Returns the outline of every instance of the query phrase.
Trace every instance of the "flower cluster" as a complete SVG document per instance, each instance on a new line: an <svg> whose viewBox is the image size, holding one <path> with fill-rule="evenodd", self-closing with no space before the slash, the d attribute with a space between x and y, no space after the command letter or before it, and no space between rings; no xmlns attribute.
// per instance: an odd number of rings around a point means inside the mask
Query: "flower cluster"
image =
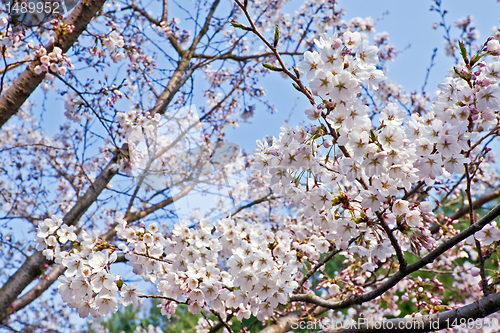
<svg viewBox="0 0 500 333"><path fill-rule="evenodd" d="M57 34L55 35L63 36L61 35L69 34L73 32L75 28L75 26L70 24L66 24L62 18L60 17L56 17L50 21L51 26L52 25L51 29ZM44 17L43 16L38 20L43 21Z"/></svg>
<svg viewBox="0 0 500 333"><path fill-rule="evenodd" d="M64 114L68 119L72 121L79 122L82 120L82 115L86 119L91 120L93 117L92 113L83 108L84 103L80 100L78 94L72 90L67 93L64 103L65 110Z"/></svg>
<svg viewBox="0 0 500 333"><path fill-rule="evenodd" d="M69 57L66 56L58 46L54 47L52 52L48 53L46 49L42 46L36 50L36 55L39 59L41 64L34 67L34 72L39 75L50 70L52 72L61 75L65 75L67 71L66 63L72 70L74 68Z"/></svg>
<svg viewBox="0 0 500 333"><path fill-rule="evenodd" d="M158 226L154 223L145 228L141 226L130 226L123 220L118 220L117 234L128 242L120 246L133 268L133 272L143 277L146 281L157 282L158 291L165 297L160 306L164 314L170 315L176 310L173 302L185 298L190 312L197 313L202 309L212 309L225 317L229 308L240 320L254 314L261 320L271 315L278 304L285 304L288 300L288 296L298 284L295 280L298 266L297 251L292 249L292 236L282 231L275 233L261 225L240 222L236 225L232 219L226 218L217 221L214 226L207 220L201 220L197 228L191 228L184 222L176 224L171 236L165 238L158 230Z"/></svg>
<svg viewBox="0 0 500 333"><path fill-rule="evenodd" d="M37 231L39 247L47 258L63 265L67 269L60 279L59 291L64 301L78 310L80 316L103 316L117 310L118 303L139 305L143 292L134 284L124 284L120 277L110 273L110 265L117 260L117 250L123 251L135 273L149 282L157 283L158 290L164 298L159 306L163 315L170 316L175 313L178 302L185 298L190 312L197 313L202 309L216 311L225 317L229 308L240 320L255 314L261 321L270 316L279 304L287 304L289 294L299 285L295 282L300 261L296 261L299 249L293 250L291 235L284 232L273 232L263 226L242 222L237 225L229 218L217 221L214 227L209 220L202 220L196 228L190 228L185 222L177 224L170 237L164 237L159 231L156 222L145 228L144 222L133 227L120 218L116 229L117 235L126 241L117 247L109 244L92 233L83 232L77 246L67 251L62 248L67 241L77 241L73 226L67 227L57 216L40 223Z"/></svg>
<svg viewBox="0 0 500 333"><path fill-rule="evenodd" d="M107 50L111 52L110 56L115 63L119 62L124 59L125 59L126 56L124 52L122 52L118 51L118 48L122 48L124 45L124 38L116 31L112 31L104 41L104 45L106 46Z"/></svg>
<svg viewBox="0 0 500 333"><path fill-rule="evenodd" d="M155 26L159 31L160 32L166 36L167 38L171 36L173 32L170 26L166 21L162 21L159 26Z"/></svg>
<svg viewBox="0 0 500 333"><path fill-rule="evenodd" d="M144 135L154 132L156 126L162 117L158 113L153 117L147 114L143 115L136 111L131 111L127 113L122 112L118 112L116 121L118 122L122 137L129 143L135 143L143 141Z"/></svg>
<svg viewBox="0 0 500 333"><path fill-rule="evenodd" d="M104 251L106 243L92 233L82 232L81 239L78 243L79 247L66 251L60 248L68 241L77 241L74 226L68 226L55 216L51 217L38 225L37 236L38 250L42 250L47 259L52 260L66 267L64 275L59 278L60 283L58 289L63 300L70 306L78 309L79 314L83 319L90 314L95 317L103 316L118 309L118 291L121 296L121 304L126 305L133 304L137 306L142 302L139 297L144 293L134 284L125 285L121 279L110 272L110 265L116 261L117 255L113 250Z"/></svg>
<svg viewBox="0 0 500 333"><path fill-rule="evenodd" d="M358 29L360 30L358 31L365 31L371 33L375 33L374 24L375 26L374 21L371 17L363 18L359 17L355 17L350 20L348 24L349 30L355 31L353 30Z"/></svg>
<svg viewBox="0 0 500 333"><path fill-rule="evenodd" d="M35 242L38 244L37 249L38 251L42 251L45 257L50 260L54 260L54 254L60 254L60 244L64 244L68 241L74 242L77 238L74 226L68 226L60 219L53 215L50 219L46 219L38 224Z"/></svg>
<svg viewBox="0 0 500 333"><path fill-rule="evenodd" d="M4 17L0 17L0 44L6 47L2 53L1 57L9 58L13 57L13 53L19 50L23 44L22 40L24 36L23 31L17 29L13 29L13 27L9 26L9 22L8 18Z"/></svg>

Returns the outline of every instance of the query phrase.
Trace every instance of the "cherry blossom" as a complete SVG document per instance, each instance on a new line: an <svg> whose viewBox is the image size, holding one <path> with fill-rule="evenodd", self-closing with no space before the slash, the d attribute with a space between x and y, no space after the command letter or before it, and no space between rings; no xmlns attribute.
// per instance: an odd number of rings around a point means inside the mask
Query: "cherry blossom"
<svg viewBox="0 0 500 333"><path fill-rule="evenodd" d="M374 35L376 22L370 18L343 19L343 11L326 2L307 0L296 14L284 15L284 1L236 1L227 18L216 2L187 4L182 19L170 10L158 13L140 1L122 9L118 3L80 5L73 16L53 19L45 28L13 29L9 21L0 20L4 59L7 97L0 99L6 110L19 98L10 89L30 95L33 91L15 81L18 73L41 83L47 101L64 104L60 127L52 133L43 128L47 115L37 103L19 103L16 119L8 121L0 135L0 150L10 162L2 164L2 208L8 221L24 220L32 227L27 233L35 242L23 248L2 235L2 244L20 253L8 255L14 266L21 255L27 266L20 264L18 278L7 279L0 297L8 309L0 310L0 316L16 318L31 296L54 282L64 304L83 317L103 317L129 304L138 307L148 299L158 299L161 315L171 318L182 304L192 314L202 313L197 332L207 332L218 326L230 332L232 321L252 318L274 328L298 319L316 321L324 314L331 322L356 323L362 318L377 321L414 318L450 311L460 312L497 297L498 208L492 205L499 195L492 142L498 137L500 108L498 32L480 45L470 16L455 23L464 40L457 44L447 35L447 49L457 62L433 93L408 92L384 76L397 53L386 32ZM251 153L223 140L229 128L249 121L262 105L268 105L260 77L278 73L285 77L307 103L300 126L286 124L258 142ZM195 194L217 199L205 210L174 211L174 204ZM154 333L159 328L138 328L137 333ZM33 292L21 292L37 278ZM444 14L437 1L433 10L441 13L445 30ZM128 270L127 275L114 271L120 265ZM205 25L196 19L205 15ZM490 212L480 217L480 208Z"/></svg>

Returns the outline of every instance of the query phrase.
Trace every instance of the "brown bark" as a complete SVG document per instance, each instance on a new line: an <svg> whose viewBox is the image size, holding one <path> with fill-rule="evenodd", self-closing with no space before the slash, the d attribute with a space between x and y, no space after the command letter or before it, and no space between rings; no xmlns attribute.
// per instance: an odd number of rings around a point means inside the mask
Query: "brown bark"
<svg viewBox="0 0 500 333"><path fill-rule="evenodd" d="M66 268L58 264L53 267L48 274L47 274L38 282L36 286L20 297L13 302L10 307L9 312L12 313L16 312L29 304L35 299L37 298L54 283L61 274L63 274ZM7 315L7 311L2 315L0 315L0 321L4 319Z"/></svg>

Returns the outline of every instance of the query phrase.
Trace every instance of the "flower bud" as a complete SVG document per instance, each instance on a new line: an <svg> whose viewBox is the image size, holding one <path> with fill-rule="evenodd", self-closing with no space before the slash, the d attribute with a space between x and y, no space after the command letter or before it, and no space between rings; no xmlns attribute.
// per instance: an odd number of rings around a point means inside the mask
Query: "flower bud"
<svg viewBox="0 0 500 333"><path fill-rule="evenodd" d="M497 40L493 39L493 40L488 41L487 46L487 50L488 52L496 55L500 55L500 42Z"/></svg>
<svg viewBox="0 0 500 333"><path fill-rule="evenodd" d="M340 46L341 48L342 42L340 39L335 39L334 41L333 39L332 45L331 45L333 49L338 49Z"/></svg>

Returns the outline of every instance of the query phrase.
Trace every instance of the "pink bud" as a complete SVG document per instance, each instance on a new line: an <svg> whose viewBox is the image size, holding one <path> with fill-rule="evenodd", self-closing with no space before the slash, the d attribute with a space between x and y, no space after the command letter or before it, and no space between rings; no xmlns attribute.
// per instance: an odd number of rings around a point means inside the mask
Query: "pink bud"
<svg viewBox="0 0 500 333"><path fill-rule="evenodd" d="M368 153L373 154L377 152L378 148L377 144L371 143L367 145L367 149Z"/></svg>
<svg viewBox="0 0 500 333"><path fill-rule="evenodd" d="M338 49L340 46L341 48L342 42L340 39L337 39L333 41L331 46L332 46L333 49Z"/></svg>
<svg viewBox="0 0 500 333"><path fill-rule="evenodd" d="M500 55L500 42L497 40L493 39L487 42L487 51L491 53L496 55Z"/></svg>

